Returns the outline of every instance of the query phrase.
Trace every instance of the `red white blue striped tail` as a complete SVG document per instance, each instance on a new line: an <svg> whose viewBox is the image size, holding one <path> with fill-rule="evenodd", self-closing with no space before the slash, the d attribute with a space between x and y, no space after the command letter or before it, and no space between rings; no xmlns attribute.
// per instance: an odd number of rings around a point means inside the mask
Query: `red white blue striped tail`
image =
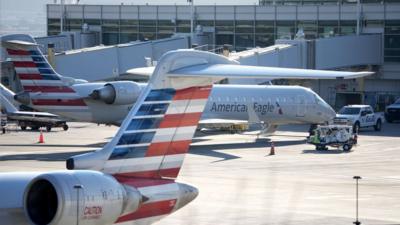
<svg viewBox="0 0 400 225"><path fill-rule="evenodd" d="M211 90L211 86L204 86L202 87L193 87L177 90L171 88L163 89L155 89L151 90L139 109L131 119L127 128L119 138L115 147L106 163L104 169L108 172L120 176L138 177L147 178L158 178L165 177L176 178L182 165L184 156L187 152L208 97Z"/></svg>
<svg viewBox="0 0 400 225"><path fill-rule="evenodd" d="M149 178L153 179L166 178L176 178L182 165L184 157L187 152L210 93L214 78L209 76L184 77L173 73L179 69L197 65L221 63L228 64L235 63L222 56L210 53L190 50L179 50L166 53L160 60L146 88L141 94L136 103L125 119L115 137L103 149L92 154L81 155L73 157L67 161L67 169L94 169L113 175L119 179L124 178ZM220 80L225 77L215 79Z"/></svg>
<svg viewBox="0 0 400 225"><path fill-rule="evenodd" d="M18 35L8 35L1 37L2 41L2 45L5 50L7 59L12 62L18 79L19 79L22 88L25 92L32 93L31 98L31 104L40 109L45 109L49 107L67 107L75 106L81 108L86 107L86 103L79 96L70 85L55 71L41 51L33 38L28 35L16 34Z"/></svg>

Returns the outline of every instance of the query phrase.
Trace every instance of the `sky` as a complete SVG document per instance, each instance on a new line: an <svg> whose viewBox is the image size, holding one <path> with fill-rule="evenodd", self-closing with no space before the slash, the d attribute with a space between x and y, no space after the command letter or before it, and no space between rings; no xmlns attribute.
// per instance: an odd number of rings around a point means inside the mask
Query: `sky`
<svg viewBox="0 0 400 225"><path fill-rule="evenodd" d="M51 4L58 3L62 0L0 0L0 35L16 33L23 33L30 34L34 36L46 36L46 4ZM187 0L149 0L145 1L141 0L80 0L79 4L133 4L137 5L138 4L142 5L147 3L151 5L168 5L173 4L186 5L188 4ZM194 0L194 4L199 5L212 5L216 4L221 5L227 4L232 5L252 5L258 3L258 0ZM65 0L66 3L74 3L78 0Z"/></svg>

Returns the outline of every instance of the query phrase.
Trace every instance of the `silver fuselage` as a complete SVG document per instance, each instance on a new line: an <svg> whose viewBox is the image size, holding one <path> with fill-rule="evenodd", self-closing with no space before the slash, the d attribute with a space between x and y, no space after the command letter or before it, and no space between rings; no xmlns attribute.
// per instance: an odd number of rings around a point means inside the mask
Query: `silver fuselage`
<svg viewBox="0 0 400 225"><path fill-rule="evenodd" d="M325 122L334 118L335 114L334 110L312 90L299 86L285 86L269 85L265 86L257 85L214 85L201 119L249 120L249 116L254 112L257 118L261 121L272 124L316 124ZM107 104L97 100L93 100L87 97L93 90L104 86L104 83L88 83L71 86L76 91L76 95L81 97L86 103L85 107L59 106L48 106L30 105L34 108L63 116L76 121L92 122L102 124L113 124L117 125L121 124L123 120L133 105L119 105ZM148 84L139 84L143 88ZM41 93L42 97L47 94Z"/></svg>

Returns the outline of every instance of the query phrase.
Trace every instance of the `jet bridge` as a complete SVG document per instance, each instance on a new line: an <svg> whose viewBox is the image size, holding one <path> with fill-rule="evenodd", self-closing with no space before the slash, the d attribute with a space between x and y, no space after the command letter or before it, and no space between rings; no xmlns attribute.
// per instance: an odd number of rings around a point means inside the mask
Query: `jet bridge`
<svg viewBox="0 0 400 225"><path fill-rule="evenodd" d="M290 40L277 40L275 45L265 48L255 48L250 50L230 54L230 58L237 60L246 65L268 66L311 69L334 69L347 68L356 66L375 65L383 65L382 34L370 34L368 35L341 36L311 40L300 39Z"/></svg>

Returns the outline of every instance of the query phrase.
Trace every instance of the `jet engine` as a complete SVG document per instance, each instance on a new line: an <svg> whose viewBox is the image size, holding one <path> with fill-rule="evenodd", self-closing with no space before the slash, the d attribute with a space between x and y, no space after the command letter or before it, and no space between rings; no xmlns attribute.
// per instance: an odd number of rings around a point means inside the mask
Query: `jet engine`
<svg viewBox="0 0 400 225"><path fill-rule="evenodd" d="M111 82L106 84L102 87L93 91L89 96L95 100L99 100L103 101L108 104L122 105L131 104L135 102L141 91L141 87L137 83L130 81L117 81L115 82Z"/></svg>
<svg viewBox="0 0 400 225"><path fill-rule="evenodd" d="M72 224L89 225L107 225L112 224L122 215L127 213L136 211L145 197L141 195L139 191L132 187L124 186L117 181L111 176L99 172L78 170L79 171L68 171L45 173L38 176L29 183L24 194L24 211L32 225L68 225Z"/></svg>

